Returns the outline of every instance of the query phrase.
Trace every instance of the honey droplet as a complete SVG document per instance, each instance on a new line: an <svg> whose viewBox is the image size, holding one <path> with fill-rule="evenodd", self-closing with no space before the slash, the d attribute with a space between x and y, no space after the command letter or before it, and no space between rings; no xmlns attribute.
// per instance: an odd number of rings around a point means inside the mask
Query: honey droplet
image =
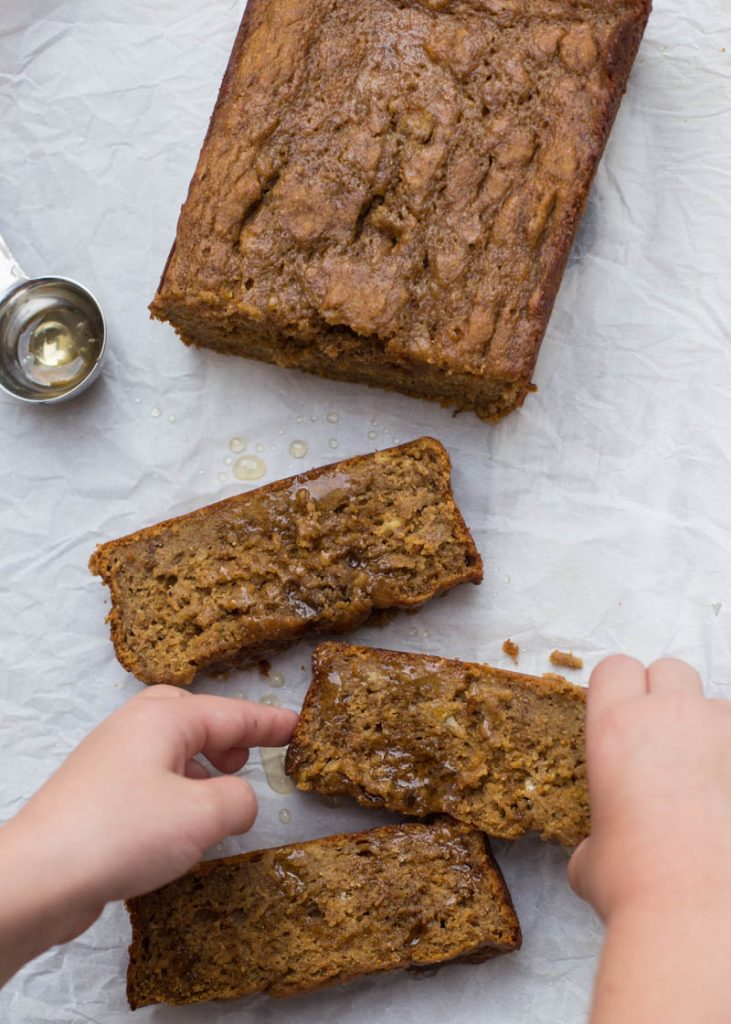
<svg viewBox="0 0 731 1024"><path fill-rule="evenodd" d="M286 747L279 747L271 748L261 747L260 752L261 762L269 787L275 792L281 795L289 794L295 789L292 781L286 774L284 768L285 763Z"/></svg>
<svg viewBox="0 0 731 1024"><path fill-rule="evenodd" d="M299 440L294 440L290 443L289 450L290 455L294 458L302 458L307 454L308 448L306 442Z"/></svg>
<svg viewBox="0 0 731 1024"><path fill-rule="evenodd" d="M369 430L368 435L369 439L373 440L377 438L377 432L374 430Z"/></svg>
<svg viewBox="0 0 731 1024"><path fill-rule="evenodd" d="M227 474L222 472L218 474L218 478L219 482L224 483L226 482L227 478Z"/></svg>
<svg viewBox="0 0 731 1024"><path fill-rule="evenodd" d="M232 465L233 460L231 456L225 456L223 460L224 464L229 466Z"/></svg>
<svg viewBox="0 0 731 1024"><path fill-rule="evenodd" d="M275 706L280 706L279 698L273 694L266 694L260 699L259 703L264 705Z"/></svg>
<svg viewBox="0 0 731 1024"><path fill-rule="evenodd" d="M253 455L245 455L240 457L234 462L232 470L235 477L240 480L246 481L250 481L258 479L262 477L266 470L266 466L263 460L259 456Z"/></svg>
<svg viewBox="0 0 731 1024"><path fill-rule="evenodd" d="M333 449L337 449L339 445L339 443L337 439L333 438L331 438L328 443L330 448Z"/></svg>
<svg viewBox="0 0 731 1024"><path fill-rule="evenodd" d="M332 411L327 414L326 418L328 423L337 423L339 420L339 413Z"/></svg>
<svg viewBox="0 0 731 1024"><path fill-rule="evenodd" d="M235 436L229 441L229 449L234 453L239 453L246 450L246 441L243 437Z"/></svg>
<svg viewBox="0 0 731 1024"><path fill-rule="evenodd" d="M285 680L283 675L280 671L274 670L276 671L271 671L267 677L267 682L272 687L278 688L283 686Z"/></svg>
<svg viewBox="0 0 731 1024"><path fill-rule="evenodd" d="M255 450L260 453L264 451L264 445L261 443L257 443L255 446Z"/></svg>
<svg viewBox="0 0 731 1024"><path fill-rule="evenodd" d="M170 423L174 423L176 422L177 418L175 414L170 414L168 418L168 419Z"/></svg>
<svg viewBox="0 0 731 1024"><path fill-rule="evenodd" d="M161 410L157 407L153 407L150 414L153 418L159 418L161 415Z"/></svg>
<svg viewBox="0 0 731 1024"><path fill-rule="evenodd" d="M286 825L290 823L292 818L291 811L287 808L282 808L279 812L279 819L282 824Z"/></svg>

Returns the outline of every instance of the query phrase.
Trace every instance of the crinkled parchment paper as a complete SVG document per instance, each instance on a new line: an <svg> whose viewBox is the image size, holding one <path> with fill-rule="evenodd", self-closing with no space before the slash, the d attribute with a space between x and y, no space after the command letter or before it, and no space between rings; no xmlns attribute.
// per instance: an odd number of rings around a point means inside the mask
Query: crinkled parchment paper
<svg viewBox="0 0 731 1024"><path fill-rule="evenodd" d="M487 578L381 630L361 629L354 640L509 665L500 647L507 636L521 644L521 670L546 672L552 647L572 648L587 659L582 681L599 658L621 648L647 660L669 652L697 664L711 692L730 696L731 550L731 357L728 340L731 311L731 7L727 0L658 0L567 271L536 372L539 393L496 428L419 401L184 348L167 326L149 322L146 309L163 265L241 12L241 0L3 0L0 10L0 230L29 274L54 272L78 278L96 292L108 317L111 351L105 374L89 393L67 406L34 409L0 397L0 817L11 816L89 729L140 688L115 662L104 623L107 595L85 566L95 543L247 488L232 477L230 440L238 436L267 463L263 483L314 465L429 433L443 440L453 457L455 490L486 560ZM479 967L457 966L418 981L401 973L290 1001L252 1000L184 1009L148 1008L136 1013L138 1024L261 1023L422 1024L426 1021L574 1024L585 1019L601 931L592 913L568 892L565 851L530 840L496 846L526 934L523 952ZM81 939L30 964L0 993L0 1019L13 1024L128 1021L123 984L129 931L125 912L117 904ZM272 793L255 756L247 773L262 802L254 834L224 843L226 853L380 823L381 817L347 806L327 807L317 798ZM199 689L258 700L275 692L284 705L298 709L307 686L310 645L304 644L275 662L286 683L276 691L255 670L200 684ZM304 459L288 454L293 440L307 443Z"/></svg>

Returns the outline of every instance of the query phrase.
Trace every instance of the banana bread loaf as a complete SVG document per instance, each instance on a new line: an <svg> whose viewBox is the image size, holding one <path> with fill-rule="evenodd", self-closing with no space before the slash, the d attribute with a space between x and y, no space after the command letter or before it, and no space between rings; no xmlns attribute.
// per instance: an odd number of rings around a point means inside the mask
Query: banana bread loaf
<svg viewBox="0 0 731 1024"><path fill-rule="evenodd" d="M170 322L185 342L339 378L391 388L497 418L523 402L569 251L649 13L650 0L335 0L249 0L158 292L150 307L154 317Z"/></svg>
<svg viewBox="0 0 731 1024"><path fill-rule="evenodd" d="M285 763L300 789L352 796L362 804L418 816L441 811L497 837L512 839L531 829L571 847L590 831L584 748L585 690L560 679L548 680L461 661L332 643L318 645L313 656L313 678Z"/></svg>
<svg viewBox="0 0 731 1024"><path fill-rule="evenodd" d="M429 437L391 449L353 458L251 491L99 546L90 561L90 569L111 588L111 633L119 662L145 683L190 684L201 667L253 663L296 641L307 631L344 632L384 609L413 608L463 582L481 582L482 562L451 493L449 457L441 444Z"/></svg>
<svg viewBox="0 0 731 1024"><path fill-rule="evenodd" d="M181 1004L240 997L254 993L289 996L397 968L433 967L452 961L480 962L521 947L520 928L504 881L483 834L445 818L429 824L405 824L327 838L202 863L185 876L159 890L128 902L133 931L128 972L128 999L132 1009L153 1003Z"/></svg>

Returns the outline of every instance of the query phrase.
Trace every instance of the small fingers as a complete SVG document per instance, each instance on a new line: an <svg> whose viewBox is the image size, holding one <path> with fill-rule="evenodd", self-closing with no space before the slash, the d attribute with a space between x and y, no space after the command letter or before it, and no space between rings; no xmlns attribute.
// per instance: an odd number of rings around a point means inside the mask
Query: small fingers
<svg viewBox="0 0 731 1024"><path fill-rule="evenodd" d="M590 839L586 837L575 850L570 859L567 870L569 883L572 889L577 896L582 899L587 899L586 892L585 876L586 872L586 859L588 855L588 846Z"/></svg>
<svg viewBox="0 0 731 1024"><path fill-rule="evenodd" d="M194 696L180 687L167 684L156 684L148 686L132 699L136 701L151 699L185 697Z"/></svg>
<svg viewBox="0 0 731 1024"><path fill-rule="evenodd" d="M199 695L189 700L173 702L182 728L187 759L202 751L214 763L220 753L235 748L249 748L253 746L282 746L289 743L297 721L297 714L287 709L228 698Z"/></svg>
<svg viewBox="0 0 731 1024"><path fill-rule="evenodd" d="M221 772L225 774L232 774L241 770L247 762L249 757L249 749L241 747L233 747L227 750L215 752L213 751L208 752L204 751L205 755L212 764Z"/></svg>
<svg viewBox="0 0 731 1024"><path fill-rule="evenodd" d="M647 674L645 668L640 661L625 655L616 655L606 658L597 665L590 678L587 702L587 719L590 723L610 708L618 704L641 697L647 693Z"/></svg>
<svg viewBox="0 0 731 1024"><path fill-rule="evenodd" d="M684 661L670 657L666 657L653 662L647 670L648 686L650 694L676 694L691 697L703 696L703 685L698 672Z"/></svg>
<svg viewBox="0 0 731 1024"><path fill-rule="evenodd" d="M204 809L204 833L202 837L205 846L210 846L230 835L237 835L248 831L252 826L256 818L258 807L255 794L247 782L235 776L222 776L194 784L199 788L198 798L202 801Z"/></svg>
<svg viewBox="0 0 731 1024"><path fill-rule="evenodd" d="M186 778L195 779L206 779L210 778L210 773L207 768L196 759L190 759L185 766L184 773Z"/></svg>

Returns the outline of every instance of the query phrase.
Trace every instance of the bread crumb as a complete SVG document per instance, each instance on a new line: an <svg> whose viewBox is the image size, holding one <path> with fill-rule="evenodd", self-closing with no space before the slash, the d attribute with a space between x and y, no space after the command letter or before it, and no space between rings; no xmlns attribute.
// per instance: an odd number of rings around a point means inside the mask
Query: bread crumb
<svg viewBox="0 0 731 1024"><path fill-rule="evenodd" d="M520 647L509 638L503 642L502 647L503 652L510 657L515 664L518 665Z"/></svg>
<svg viewBox="0 0 731 1024"><path fill-rule="evenodd" d="M257 663L257 667L260 674L263 678L268 678L271 668L271 663L266 659L262 659Z"/></svg>
<svg viewBox="0 0 731 1024"><path fill-rule="evenodd" d="M582 659L571 652L566 652L558 650L553 650L550 655L549 661L554 665L574 669L582 669L584 664Z"/></svg>

